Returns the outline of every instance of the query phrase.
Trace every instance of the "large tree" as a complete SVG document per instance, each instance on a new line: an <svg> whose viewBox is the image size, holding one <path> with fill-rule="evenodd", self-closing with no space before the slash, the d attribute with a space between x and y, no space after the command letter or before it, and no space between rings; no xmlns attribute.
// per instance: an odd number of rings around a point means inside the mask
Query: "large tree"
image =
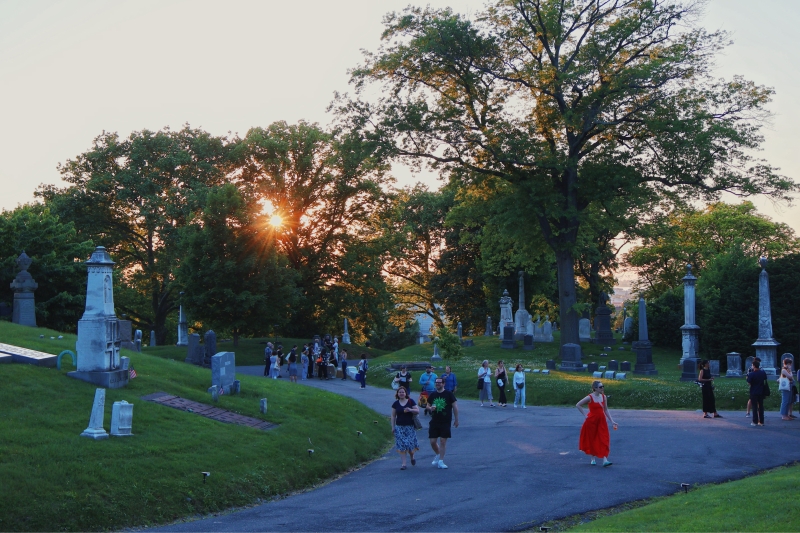
<svg viewBox="0 0 800 533"><path fill-rule="evenodd" d="M578 343L574 260L579 254L579 231L590 209L618 200L632 205L652 193L669 200L684 197L713 200L722 190L744 195L761 193L784 199L797 186L749 154L763 142L758 128L772 91L738 78L728 82L712 79L709 70L714 55L727 43L724 33L709 33L690 24L696 5L664 0L500 0L471 21L448 10L411 8L385 18L384 46L353 72L353 83L367 101L340 99L338 109L343 121L359 127L371 126L376 137L388 143L396 157L429 161L435 169L470 169L470 176L490 176L524 187L531 220L535 220L556 258L563 343Z"/></svg>
<svg viewBox="0 0 800 533"><path fill-rule="evenodd" d="M116 262L121 282L116 288L118 312L126 313L138 327L155 330L159 345L167 341L166 321L169 314L177 309L177 289L174 273L180 259L178 251L178 230L202 209L207 189L226 181L226 158L230 148L227 140L187 126L178 131L163 130L133 132L126 140L106 131L97 137L89 150L59 167L63 179L69 184L65 187L43 186L36 193L61 220L74 223L80 239L89 239L107 248Z"/></svg>

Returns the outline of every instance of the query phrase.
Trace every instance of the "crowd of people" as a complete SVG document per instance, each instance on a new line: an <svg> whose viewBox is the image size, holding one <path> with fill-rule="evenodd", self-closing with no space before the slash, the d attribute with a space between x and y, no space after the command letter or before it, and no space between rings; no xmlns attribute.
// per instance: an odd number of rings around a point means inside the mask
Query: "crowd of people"
<svg viewBox="0 0 800 533"><path fill-rule="evenodd" d="M297 382L299 376L301 380L313 379L316 371L317 378L321 380L335 379L337 369L341 368L342 380L347 380L348 355L346 349L340 349L337 336L330 339L323 339L318 342L306 343L299 351L297 345L293 346L288 354L284 355L282 343L275 345L271 342L267 342L264 354L264 376L273 379L278 379L286 376L293 382ZM366 388L366 375L368 367L366 354L362 354L357 366L356 380L361 384L361 389Z"/></svg>

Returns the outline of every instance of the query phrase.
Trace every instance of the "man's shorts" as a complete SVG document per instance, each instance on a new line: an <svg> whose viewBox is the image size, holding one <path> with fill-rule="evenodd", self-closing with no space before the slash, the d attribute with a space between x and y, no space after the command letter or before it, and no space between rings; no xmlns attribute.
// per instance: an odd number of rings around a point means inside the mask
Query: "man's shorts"
<svg viewBox="0 0 800 533"><path fill-rule="evenodd" d="M433 439L442 438L447 439L451 438L451 429L449 421L445 423L434 423L432 420L429 426L429 439Z"/></svg>

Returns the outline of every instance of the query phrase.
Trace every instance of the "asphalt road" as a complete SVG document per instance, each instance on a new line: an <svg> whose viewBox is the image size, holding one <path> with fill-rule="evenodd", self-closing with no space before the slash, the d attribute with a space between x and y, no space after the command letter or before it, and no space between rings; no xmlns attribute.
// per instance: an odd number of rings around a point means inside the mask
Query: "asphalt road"
<svg viewBox="0 0 800 533"><path fill-rule="evenodd" d="M682 483L696 484L731 480L800 459L800 421L782 422L777 412L767 413L765 428L753 428L742 412L722 412L724 419L703 419L696 411L613 410L612 414L620 429L611 433L611 467L590 466L588 457L577 449L582 416L575 408L529 407L525 409L480 407L477 401L459 401L460 423L448 444L446 462L450 469L440 470L430 465L434 454L427 443L427 429L418 432L421 449L416 466L401 472L399 456L394 450L363 468L312 491L237 512L160 527L155 531L517 531L570 515L613 506L634 500L677 493ZM354 381L315 381L299 382L355 398L381 413L389 413L394 391L369 387L362 391ZM237 367L237 372L262 376L263 367Z"/></svg>

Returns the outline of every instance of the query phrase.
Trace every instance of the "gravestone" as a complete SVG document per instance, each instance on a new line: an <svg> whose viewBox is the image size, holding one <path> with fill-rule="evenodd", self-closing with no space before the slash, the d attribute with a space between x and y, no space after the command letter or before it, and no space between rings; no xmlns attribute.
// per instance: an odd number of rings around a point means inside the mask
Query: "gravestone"
<svg viewBox="0 0 800 533"><path fill-rule="evenodd" d="M625 380L626 378L626 373L622 372L617 372L614 377L617 380Z"/></svg>
<svg viewBox="0 0 800 533"><path fill-rule="evenodd" d="M581 318L579 321L579 338L580 342L591 342L591 321L587 318Z"/></svg>
<svg viewBox="0 0 800 533"><path fill-rule="evenodd" d="M525 335L523 339L523 350L529 351L534 349L534 343L533 336L531 335Z"/></svg>
<svg viewBox="0 0 800 533"><path fill-rule="evenodd" d="M744 372L745 374L749 371L752 366L752 365L754 358L755 357L751 356L745 359Z"/></svg>
<svg viewBox="0 0 800 533"><path fill-rule="evenodd" d="M34 291L38 288L38 285L27 270L30 266L32 262L31 258L23 251L16 261L19 272L11 283L10 288L14 291L14 295L12 315L12 322L16 324L33 327L37 327L36 321Z"/></svg>
<svg viewBox="0 0 800 533"><path fill-rule="evenodd" d="M720 375L720 364L719 360L709 360L709 369L713 377L719 377Z"/></svg>
<svg viewBox="0 0 800 533"><path fill-rule="evenodd" d="M176 346L188 346L188 327L186 318L183 310L182 305L180 305L179 312L179 320L177 328L177 341Z"/></svg>
<svg viewBox="0 0 800 533"><path fill-rule="evenodd" d="M755 343L751 345L755 347L757 357L761 358L761 364L760 368L769 376L777 374L776 363L777 348L780 344L773 337L769 283L768 273L766 271L767 258L762 256L759 261L762 268L759 278L759 319L758 328L759 336Z"/></svg>
<svg viewBox="0 0 800 533"><path fill-rule="evenodd" d="M545 320L543 327L542 342L552 343L554 339L552 333L552 324L549 320Z"/></svg>
<svg viewBox="0 0 800 533"><path fill-rule="evenodd" d="M348 345L351 344L351 341L348 329L348 322L347 318L344 318L344 331L342 337L342 344Z"/></svg>
<svg viewBox="0 0 800 533"><path fill-rule="evenodd" d="M103 426L104 420L104 408L106 393L105 388L98 388L95 393L89 425L79 436L90 438L96 440L106 439L109 437Z"/></svg>
<svg viewBox="0 0 800 533"><path fill-rule="evenodd" d="M622 361L620 364L619 370L622 371L630 371L631 369L631 363L628 361Z"/></svg>
<svg viewBox="0 0 800 533"><path fill-rule="evenodd" d="M204 358L204 349L200 344L200 337L198 333L188 334L188 343L187 356L184 362L199 366L203 366Z"/></svg>
<svg viewBox="0 0 800 533"><path fill-rule="evenodd" d="M633 336L633 329L634 321L632 317L626 317L623 324L623 336L625 340L630 340Z"/></svg>
<svg viewBox="0 0 800 533"><path fill-rule="evenodd" d="M462 339L463 335L462 321L461 323L460 320L457 324L457 335L460 341Z"/></svg>
<svg viewBox="0 0 800 533"><path fill-rule="evenodd" d="M210 392L212 397L212 401L217 402L218 402L219 398L219 387L215 385L212 385L208 390L208 392Z"/></svg>
<svg viewBox="0 0 800 533"><path fill-rule="evenodd" d="M610 370L616 371L619 370L619 369L617 360L610 360L607 366L609 371Z"/></svg>
<svg viewBox="0 0 800 533"><path fill-rule="evenodd" d="M561 354L562 360L560 370L565 371L583 371L582 354L580 346L577 344L567 343L561 346Z"/></svg>
<svg viewBox="0 0 800 533"><path fill-rule="evenodd" d="M120 343L120 347L126 349L135 350L135 344L132 337L133 332L132 329L132 322L129 320L119 320Z"/></svg>
<svg viewBox="0 0 800 533"><path fill-rule="evenodd" d="M157 346L156 338L156 334L154 330L151 330L150 335L150 341L149 346L153 347Z"/></svg>
<svg viewBox="0 0 800 533"><path fill-rule="evenodd" d="M211 357L211 364L212 386L217 386L219 391L220 389L224 391L224 394L231 394L234 390L234 382L236 377L235 356L234 352L220 352ZM208 392L212 392L210 388Z"/></svg>
<svg viewBox="0 0 800 533"><path fill-rule="evenodd" d="M555 370L556 366L555 360L550 359L546 361L546 368L550 370Z"/></svg>
<svg viewBox="0 0 800 533"><path fill-rule="evenodd" d="M731 352L726 354L727 358L727 368L726 377L735 378L742 377L741 360L741 355L736 352Z"/></svg>
<svg viewBox="0 0 800 533"><path fill-rule="evenodd" d="M514 340L523 340L523 338L527 333L527 324L530 320L530 313L525 309L524 276L524 271L518 271L519 289L519 294L518 309L514 317L515 325L515 332Z"/></svg>
<svg viewBox="0 0 800 533"><path fill-rule="evenodd" d="M652 344L649 340L646 306L646 301L642 298L639 299L639 340L633 343L632 348L636 355L636 363L634 369L634 373L640 375L657 375L658 373L652 359Z"/></svg>
<svg viewBox="0 0 800 533"><path fill-rule="evenodd" d="M592 362L587 365L587 371L592 373L598 371L599 367L597 363L596 362Z"/></svg>
<svg viewBox="0 0 800 533"><path fill-rule="evenodd" d="M616 339L614 339L610 321L611 311L606 303L608 300L608 296L603 292L600 296L599 304L595 311L595 322L594 324L597 332L593 343L605 346L616 344Z"/></svg>
<svg viewBox="0 0 800 533"><path fill-rule="evenodd" d="M486 323L484 336L492 336L493 332L493 328L491 316L487 316L486 319Z"/></svg>
<svg viewBox="0 0 800 533"><path fill-rule="evenodd" d="M535 326L531 319L530 319L526 325L526 334L529 335L534 338L534 342L535 340Z"/></svg>
<svg viewBox="0 0 800 533"><path fill-rule="evenodd" d="M613 379L615 375L615 371L613 370L608 370L604 372L604 379Z"/></svg>
<svg viewBox="0 0 800 533"><path fill-rule="evenodd" d="M121 364L121 369L124 370L129 370L130 366L130 358L126 357L122 357L120 358Z"/></svg>
<svg viewBox="0 0 800 533"><path fill-rule="evenodd" d="M125 401L117 401L112 406L111 429L111 435L117 437L132 436L132 419L133 405Z"/></svg>
<svg viewBox="0 0 800 533"><path fill-rule="evenodd" d="M208 330L204 336L204 358L203 367L211 367L211 359L217 352L217 345L216 335L213 330Z"/></svg>
<svg viewBox="0 0 800 533"><path fill-rule="evenodd" d="M514 349L516 345L516 342L514 338L514 329L513 325L503 327L503 335L501 344L501 348L506 349Z"/></svg>
<svg viewBox="0 0 800 533"><path fill-rule="evenodd" d="M432 356L431 359L432 362L438 362L442 360L442 358L439 352L438 345L438 338L439 337L435 338L433 342L434 346L434 351Z"/></svg>
<svg viewBox="0 0 800 533"><path fill-rule="evenodd" d="M128 371L120 369L120 330L114 307L112 267L114 263L104 247L98 246L87 263L87 286L85 311L78 323L78 332L76 345L77 369L66 375L106 388L120 388L126 386L129 380Z"/></svg>
<svg viewBox="0 0 800 533"><path fill-rule="evenodd" d="M594 371L592 375L593 375L593 378L598 379L602 379L603 377L603 372L599 371Z"/></svg>
<svg viewBox="0 0 800 533"><path fill-rule="evenodd" d="M141 353L142 349L142 332L139 328L135 331L134 340L134 350L140 353Z"/></svg>
<svg viewBox="0 0 800 533"><path fill-rule="evenodd" d="M679 381L695 382L698 378L698 374L697 365L699 360L695 358L691 359L684 359L682 366L682 374Z"/></svg>
<svg viewBox="0 0 800 533"><path fill-rule="evenodd" d="M267 398L262 398L260 401L260 411L262 414L266 414L268 405Z"/></svg>
<svg viewBox="0 0 800 533"><path fill-rule="evenodd" d="M545 342L544 337L544 325L541 319L537 315L537 319L533 326L534 336L534 342Z"/></svg>

